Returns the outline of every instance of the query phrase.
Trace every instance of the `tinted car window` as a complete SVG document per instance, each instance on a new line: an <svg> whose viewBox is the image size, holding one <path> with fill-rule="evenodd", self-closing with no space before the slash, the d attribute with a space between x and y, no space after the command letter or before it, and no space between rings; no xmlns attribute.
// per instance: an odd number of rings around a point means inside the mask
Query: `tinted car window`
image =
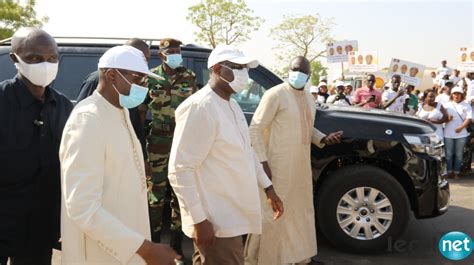
<svg viewBox="0 0 474 265"><path fill-rule="evenodd" d="M60 58L58 74L56 79L52 85L52 87L63 94L70 99L73 100L77 98L81 84L85 77L90 73L97 70L98 56L100 55L85 55L63 54Z"/></svg>
<svg viewBox="0 0 474 265"><path fill-rule="evenodd" d="M1 81L13 78L16 75L17 71L9 55L10 49L2 48L1 52L0 53L0 81Z"/></svg>
<svg viewBox="0 0 474 265"><path fill-rule="evenodd" d="M207 60L195 60L194 62L195 72L196 74L198 87L201 88L206 84L207 84L209 77L209 70L207 67Z"/></svg>
<svg viewBox="0 0 474 265"><path fill-rule="evenodd" d="M249 77L248 84L248 88L243 91L237 94L237 93L232 95L232 99L233 97L239 104L243 111L244 112L254 113L263 95L266 91L267 89L254 80L250 78Z"/></svg>
<svg viewBox="0 0 474 265"><path fill-rule="evenodd" d="M152 69L156 67L161 64L161 60L157 57L159 56L152 56L150 59L150 61L148 63L150 69Z"/></svg>

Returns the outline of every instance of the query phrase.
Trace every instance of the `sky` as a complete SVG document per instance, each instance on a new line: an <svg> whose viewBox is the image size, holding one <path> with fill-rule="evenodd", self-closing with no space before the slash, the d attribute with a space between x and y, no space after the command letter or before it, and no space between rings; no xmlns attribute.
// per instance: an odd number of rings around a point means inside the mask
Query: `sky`
<svg viewBox="0 0 474 265"><path fill-rule="evenodd" d="M474 0L454 1L381 1L374 0L370 1L274 0L246 0L247 5L254 10L254 14L266 20L257 32L252 33L250 41L238 45L243 51L256 58L263 64L272 68L280 68L276 61L276 57L272 48L277 44L269 35L270 29L278 25L285 15L305 15L318 13L324 18L333 18L336 24L331 31L335 40L358 40L359 50L376 51L379 56L379 69L389 66L391 58L401 59L431 67L438 67L441 60L446 59L449 66L456 67L459 47L474 47ZM189 6L199 3L199 0L135 0L131 1L113 0L37 0L37 15L48 15L49 21L43 28L53 36L96 37L121 37L158 38L171 37L179 39L186 43L195 43L206 46L195 41L194 32L198 29L186 19ZM326 64L324 57L322 63L330 68L330 75L338 75L340 71L340 64Z"/></svg>

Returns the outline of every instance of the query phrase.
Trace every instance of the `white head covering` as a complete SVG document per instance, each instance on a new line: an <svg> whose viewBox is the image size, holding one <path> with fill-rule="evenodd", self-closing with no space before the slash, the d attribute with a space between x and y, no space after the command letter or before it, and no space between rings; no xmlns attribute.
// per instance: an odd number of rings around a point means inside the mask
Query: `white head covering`
<svg viewBox="0 0 474 265"><path fill-rule="evenodd" d="M257 60L248 57L241 51L234 46L226 45L219 45L210 53L208 60L208 69L215 65L221 62L228 61L238 64L242 65L246 65L250 68L256 68L259 64Z"/></svg>
<svg viewBox="0 0 474 265"><path fill-rule="evenodd" d="M153 73L149 70L147 62L143 53L139 50L133 47L124 45L122 46L116 46L106 51L99 60L98 67L99 69L106 68L119 69L128 70L136 72L145 74L156 79L164 80L164 78Z"/></svg>
<svg viewBox="0 0 474 265"><path fill-rule="evenodd" d="M314 86L311 86L310 89L310 93L318 93L319 91L318 87Z"/></svg>
<svg viewBox="0 0 474 265"><path fill-rule="evenodd" d="M451 94L456 93L464 93L464 92L463 88L462 88L458 86L457 86L453 88L452 87Z"/></svg>

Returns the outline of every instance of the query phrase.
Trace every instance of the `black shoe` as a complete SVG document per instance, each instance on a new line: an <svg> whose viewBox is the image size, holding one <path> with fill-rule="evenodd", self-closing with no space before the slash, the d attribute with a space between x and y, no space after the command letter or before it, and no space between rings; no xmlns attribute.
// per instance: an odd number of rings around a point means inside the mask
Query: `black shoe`
<svg viewBox="0 0 474 265"><path fill-rule="evenodd" d="M183 258L184 256L182 248L182 242L183 232L180 230L171 230L170 233L170 246L175 250L177 254L182 256Z"/></svg>
<svg viewBox="0 0 474 265"><path fill-rule="evenodd" d="M314 258L311 258L311 261L307 264L310 265L324 265L325 263L321 261L317 260L316 261L316 257L312 257Z"/></svg>
<svg viewBox="0 0 474 265"><path fill-rule="evenodd" d="M161 241L161 231L155 231L151 233L151 236L152 242L156 243L160 243Z"/></svg>

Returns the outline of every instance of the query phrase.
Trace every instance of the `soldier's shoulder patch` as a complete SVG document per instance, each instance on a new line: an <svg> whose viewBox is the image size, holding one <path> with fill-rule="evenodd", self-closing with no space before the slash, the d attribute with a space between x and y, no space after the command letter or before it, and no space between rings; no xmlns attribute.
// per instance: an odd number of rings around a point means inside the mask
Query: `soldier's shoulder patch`
<svg viewBox="0 0 474 265"><path fill-rule="evenodd" d="M185 75L195 77L196 76L194 72L192 70L188 69L186 69Z"/></svg>
<svg viewBox="0 0 474 265"><path fill-rule="evenodd" d="M156 74L159 70L159 66L151 69L150 70L151 72Z"/></svg>

